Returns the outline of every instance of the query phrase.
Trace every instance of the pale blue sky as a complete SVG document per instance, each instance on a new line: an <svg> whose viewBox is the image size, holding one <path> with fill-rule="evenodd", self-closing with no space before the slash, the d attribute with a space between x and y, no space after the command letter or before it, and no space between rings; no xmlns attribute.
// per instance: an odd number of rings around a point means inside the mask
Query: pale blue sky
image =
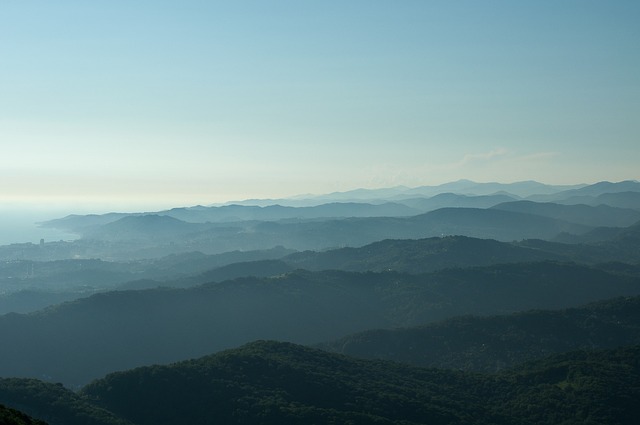
<svg viewBox="0 0 640 425"><path fill-rule="evenodd" d="M52 1L0 0L0 202L99 203L108 206L172 206L384 186L437 184L459 179L508 182L533 179L547 183L576 183L640 178L640 6L638 1L262 1Z"/></svg>

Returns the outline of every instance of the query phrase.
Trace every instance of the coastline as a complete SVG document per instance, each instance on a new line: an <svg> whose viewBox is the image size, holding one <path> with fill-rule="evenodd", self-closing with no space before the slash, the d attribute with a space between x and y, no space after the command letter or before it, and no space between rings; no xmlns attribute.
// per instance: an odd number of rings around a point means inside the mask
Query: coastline
<svg viewBox="0 0 640 425"><path fill-rule="evenodd" d="M24 211L13 210L11 211L0 211L0 246L21 243L32 243L37 244L43 239L45 243L60 240L68 241L80 239L80 235L75 234L62 230L44 227L40 227L39 223L60 216L56 214L52 215L45 212Z"/></svg>

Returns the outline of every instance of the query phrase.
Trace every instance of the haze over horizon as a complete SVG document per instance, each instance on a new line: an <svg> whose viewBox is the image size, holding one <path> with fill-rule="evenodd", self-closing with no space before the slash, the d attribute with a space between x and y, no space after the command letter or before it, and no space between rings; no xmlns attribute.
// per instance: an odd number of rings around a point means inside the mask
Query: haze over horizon
<svg viewBox="0 0 640 425"><path fill-rule="evenodd" d="M412 1L394 3L363 1L308 3L288 1L201 2L112 2L101 4L66 1L3 2L0 6L0 52L4 60L0 73L0 209L18 209L40 205L67 211L147 210L257 198L281 198L307 193L321 194L363 188L434 185L459 180L510 182L532 180L548 184L575 184L638 179L640 119L640 6L639 2L544 1L536 3Z"/></svg>

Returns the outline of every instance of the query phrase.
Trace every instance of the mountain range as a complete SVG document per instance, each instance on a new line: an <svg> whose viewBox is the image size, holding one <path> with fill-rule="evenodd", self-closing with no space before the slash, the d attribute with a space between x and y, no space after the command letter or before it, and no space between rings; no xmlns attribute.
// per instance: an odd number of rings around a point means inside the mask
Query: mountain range
<svg viewBox="0 0 640 425"><path fill-rule="evenodd" d="M238 250L262 250L280 246L295 250L323 250L340 247L358 247L384 239L410 239L454 235L510 241L534 238L574 243L583 241L581 237L602 227L611 228L628 227L640 221L640 183L633 181L566 187L544 185L533 182L508 184L459 182L433 187L363 190L306 198L307 204L293 205L288 200L267 200L206 207L200 206L145 213L69 216L46 222L42 225L82 235L80 240L32 246L25 244L18 246L0 247L0 258L44 260L71 258L98 258L115 261L156 258L172 254L200 251L206 254L215 254Z"/></svg>
<svg viewBox="0 0 640 425"><path fill-rule="evenodd" d="M570 186L549 186L534 182L476 183L464 180L435 187L360 190L316 196L306 195L284 200L251 200L224 205L173 208L166 211L67 216L44 224L80 234L79 240L0 246L0 423L67 425L129 425L191 423L262 424L348 423L355 424L529 424L636 423L640 351L640 183L633 181Z"/></svg>

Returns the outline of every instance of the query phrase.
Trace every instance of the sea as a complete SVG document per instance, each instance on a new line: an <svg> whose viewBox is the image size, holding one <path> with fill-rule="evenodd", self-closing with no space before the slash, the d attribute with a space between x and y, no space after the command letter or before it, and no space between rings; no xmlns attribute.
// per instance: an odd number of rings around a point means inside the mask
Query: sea
<svg viewBox="0 0 640 425"><path fill-rule="evenodd" d="M93 214L102 214L110 212L130 212L159 211L176 206L163 202L150 202L138 203L121 201L117 202L86 202L78 201L66 203L62 202L6 202L0 201L0 245L7 245L17 243L39 243L43 238L45 242L70 241L80 239L79 235L67 232L63 230L41 227L40 223L51 220L65 217L72 214L80 215Z"/></svg>
<svg viewBox="0 0 640 425"><path fill-rule="evenodd" d="M66 216L66 212L59 211L31 210L5 209L0 209L0 245L8 245L16 243L40 243L41 239L47 242L58 241L62 240L67 241L79 239L79 235L74 234L61 230L41 227L39 223L49 220Z"/></svg>

